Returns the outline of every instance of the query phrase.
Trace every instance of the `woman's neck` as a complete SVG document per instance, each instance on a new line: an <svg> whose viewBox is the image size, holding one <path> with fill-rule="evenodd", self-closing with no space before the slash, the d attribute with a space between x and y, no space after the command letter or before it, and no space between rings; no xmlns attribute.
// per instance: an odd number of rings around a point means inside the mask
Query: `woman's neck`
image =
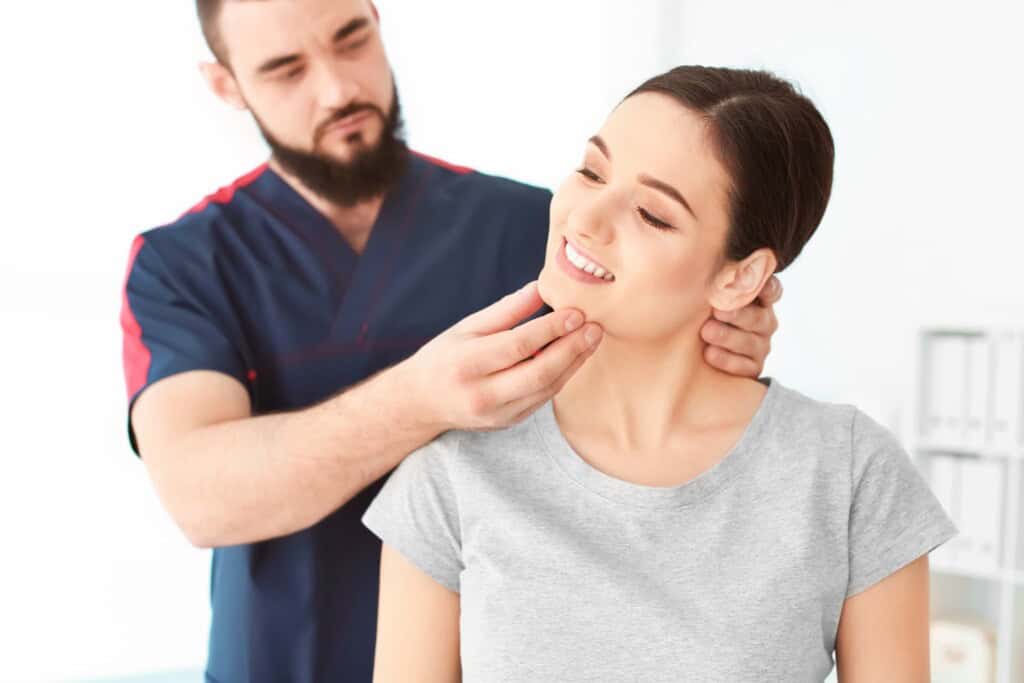
<svg viewBox="0 0 1024 683"><path fill-rule="evenodd" d="M568 435L583 434L599 438L617 452L661 452L693 434L741 428L750 420L764 394L764 387L751 380L728 375L714 369L703 360L704 343L695 329L683 331L675 337L649 343L618 339L607 335L594 355L573 377L553 402L561 429Z"/></svg>

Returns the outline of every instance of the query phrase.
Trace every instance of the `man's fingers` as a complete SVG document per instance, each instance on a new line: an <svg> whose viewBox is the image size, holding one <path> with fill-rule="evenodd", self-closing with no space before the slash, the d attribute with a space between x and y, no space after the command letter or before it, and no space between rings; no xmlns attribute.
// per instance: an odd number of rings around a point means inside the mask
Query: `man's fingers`
<svg viewBox="0 0 1024 683"><path fill-rule="evenodd" d="M778 302L782 297L783 289L781 281L774 274L765 285L762 290L757 299L760 304L764 306L771 306Z"/></svg>
<svg viewBox="0 0 1024 683"><path fill-rule="evenodd" d="M509 368L493 375L489 383L491 395L506 404L538 393L557 385L565 372L583 355L590 354L600 341L602 334L600 327L595 324L588 324L581 329L554 342L530 360Z"/></svg>
<svg viewBox="0 0 1024 683"><path fill-rule="evenodd" d="M701 337L709 344L733 355L744 356L750 359L762 359L768 355L769 338L755 333L749 332L715 320L710 320L701 328Z"/></svg>
<svg viewBox="0 0 1024 683"><path fill-rule="evenodd" d="M579 355L575 360L552 385L537 392L533 395L510 402L506 408L513 416L509 423L514 424L520 422L534 412L542 405L559 393L565 385L579 369L593 354L597 347L593 346L587 351Z"/></svg>
<svg viewBox="0 0 1024 683"><path fill-rule="evenodd" d="M457 326L460 330L480 335L485 335L510 329L540 309L545 304L539 295L536 281L532 281L519 290L508 295L491 305L465 318Z"/></svg>
<svg viewBox="0 0 1024 683"><path fill-rule="evenodd" d="M713 317L717 320L743 331L766 337L772 336L777 328L777 321L772 307L764 307L753 304L736 311L721 311L713 308Z"/></svg>
<svg viewBox="0 0 1024 683"><path fill-rule="evenodd" d="M726 373L736 376L758 378L763 370L763 366L750 358L746 356L731 353L719 347L709 346L705 348L704 356L706 361L710 365Z"/></svg>
<svg viewBox="0 0 1024 683"><path fill-rule="evenodd" d="M500 332L482 339L478 352L481 361L474 364L482 375L494 373L511 367L522 361L530 358L553 341L579 329L585 321L581 313L573 309L567 309L554 312L523 324L513 329Z"/></svg>

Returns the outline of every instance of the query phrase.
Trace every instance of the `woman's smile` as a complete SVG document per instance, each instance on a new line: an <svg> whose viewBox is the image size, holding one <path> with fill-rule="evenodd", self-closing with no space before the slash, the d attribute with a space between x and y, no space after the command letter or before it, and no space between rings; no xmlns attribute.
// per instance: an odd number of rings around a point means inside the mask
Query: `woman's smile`
<svg viewBox="0 0 1024 683"><path fill-rule="evenodd" d="M563 238L563 242L558 251L557 261L562 269L568 275L578 281L593 284L605 284L614 282L615 278L611 272L601 264L583 253L581 249Z"/></svg>

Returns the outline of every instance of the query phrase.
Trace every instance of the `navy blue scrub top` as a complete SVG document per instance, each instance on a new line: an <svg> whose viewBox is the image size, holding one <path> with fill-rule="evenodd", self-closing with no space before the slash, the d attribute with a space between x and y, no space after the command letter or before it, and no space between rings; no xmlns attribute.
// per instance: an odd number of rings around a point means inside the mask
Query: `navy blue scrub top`
<svg viewBox="0 0 1024 683"><path fill-rule="evenodd" d="M407 357L446 328L536 278L544 262L550 192L412 154L407 172L386 199L362 255L355 253L332 224L266 165L224 188L173 223L140 234L132 244L121 316L129 406L148 385L179 372L204 369L230 374L248 388L255 415L310 406ZM380 542L359 520L383 483L381 479L314 527L286 537L214 550L211 581L212 619L206 679L219 683L371 682L375 640ZM137 451L129 421L129 439Z"/></svg>

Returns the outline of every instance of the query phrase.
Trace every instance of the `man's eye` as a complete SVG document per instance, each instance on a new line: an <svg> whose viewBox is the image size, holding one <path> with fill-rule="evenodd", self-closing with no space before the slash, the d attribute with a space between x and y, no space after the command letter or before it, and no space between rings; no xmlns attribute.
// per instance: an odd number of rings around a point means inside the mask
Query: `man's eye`
<svg viewBox="0 0 1024 683"><path fill-rule="evenodd" d="M281 76L282 80L292 80L298 77L303 71L302 67L294 67L284 72Z"/></svg>
<svg viewBox="0 0 1024 683"><path fill-rule="evenodd" d="M362 38L358 40L347 44L341 47L341 52L351 52L359 49L365 46L369 41L369 36Z"/></svg>
<svg viewBox="0 0 1024 683"><path fill-rule="evenodd" d="M601 178L595 173L591 170L585 167L576 170L577 173L591 181L597 182L601 182Z"/></svg>

